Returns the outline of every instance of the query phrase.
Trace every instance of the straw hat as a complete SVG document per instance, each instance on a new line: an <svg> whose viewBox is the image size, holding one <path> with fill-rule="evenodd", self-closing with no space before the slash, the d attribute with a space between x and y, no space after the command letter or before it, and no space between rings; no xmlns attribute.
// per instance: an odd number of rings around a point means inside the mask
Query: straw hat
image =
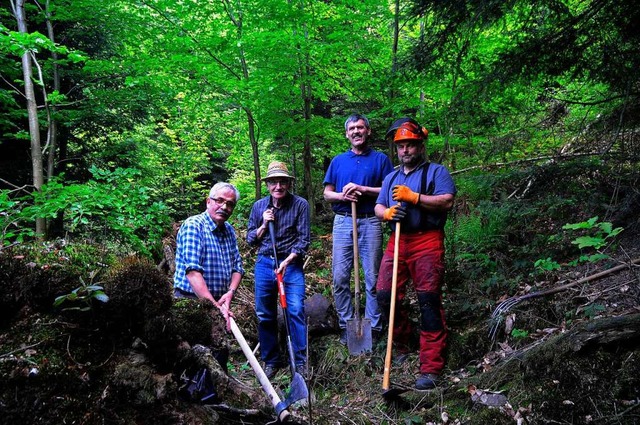
<svg viewBox="0 0 640 425"><path fill-rule="evenodd" d="M287 167L285 163L278 161L274 161L269 164L266 175L262 180L263 181L274 178L282 177L294 180L296 179L289 172Z"/></svg>

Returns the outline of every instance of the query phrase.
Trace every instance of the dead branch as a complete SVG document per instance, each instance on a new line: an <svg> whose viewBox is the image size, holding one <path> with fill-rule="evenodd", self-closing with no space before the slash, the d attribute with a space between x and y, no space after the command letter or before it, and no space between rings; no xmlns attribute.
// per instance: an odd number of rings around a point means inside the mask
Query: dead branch
<svg viewBox="0 0 640 425"><path fill-rule="evenodd" d="M205 407L213 410L220 411L233 414L247 416L257 416L261 414L260 410L256 409L245 409L237 408L224 404L216 404L212 405L206 405Z"/></svg>
<svg viewBox="0 0 640 425"><path fill-rule="evenodd" d="M492 314L489 335L493 341L497 332L498 327L502 320L502 318L511 308L525 300L558 293L581 284L596 280L613 273L630 268L635 265L640 264L640 257L630 262L621 264L610 269L602 271L575 281L552 288L519 296L509 298L501 302L496 308Z"/></svg>
<svg viewBox="0 0 640 425"><path fill-rule="evenodd" d="M557 155L548 155L505 162L473 166L449 172L453 175L459 174L477 169L490 169L536 162L544 160L561 160L587 156L599 156L603 154L600 152L586 152L582 153L578 153Z"/></svg>

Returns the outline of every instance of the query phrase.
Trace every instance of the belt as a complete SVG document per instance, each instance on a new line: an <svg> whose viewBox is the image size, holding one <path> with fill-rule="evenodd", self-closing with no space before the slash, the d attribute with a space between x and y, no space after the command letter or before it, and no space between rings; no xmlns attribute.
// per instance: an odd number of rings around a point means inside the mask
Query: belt
<svg viewBox="0 0 640 425"><path fill-rule="evenodd" d="M196 299L198 298L196 294L194 293L183 290L177 287L174 287L174 296L177 297L179 293L181 297L190 298Z"/></svg>
<svg viewBox="0 0 640 425"><path fill-rule="evenodd" d="M374 213L366 214L368 213L363 213L361 214L356 214L356 218L370 218L375 217L375 214ZM335 214L338 215L348 217L352 217L352 214L350 213L344 213L340 212Z"/></svg>

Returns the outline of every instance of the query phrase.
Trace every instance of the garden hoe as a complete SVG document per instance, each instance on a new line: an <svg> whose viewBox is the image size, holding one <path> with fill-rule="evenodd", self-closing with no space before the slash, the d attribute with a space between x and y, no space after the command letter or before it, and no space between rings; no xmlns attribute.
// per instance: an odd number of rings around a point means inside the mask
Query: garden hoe
<svg viewBox="0 0 640 425"><path fill-rule="evenodd" d="M356 203L352 200L351 205L352 209L353 235L354 276L355 284L355 319L351 319L347 321L347 347L351 355L358 355L372 350L372 339L371 322L369 318L361 319L360 308L360 290L359 267L359 256L358 241L357 222Z"/></svg>
<svg viewBox="0 0 640 425"><path fill-rule="evenodd" d="M296 370L296 366L290 328L289 317L287 307L286 295L282 273L276 273L278 288L279 298L282 309L285 326L288 354L292 378L288 399L294 399L299 400L308 398L309 394L305 379ZM269 231L272 244L276 271L279 267L275 237L275 227L273 222L269 220Z"/></svg>
<svg viewBox="0 0 640 425"><path fill-rule="evenodd" d="M238 342L244 354L254 371L264 391L271 402L276 412L278 422L285 422L290 415L287 409L293 403L301 399L292 391L287 399L282 401L276 392L249 346L237 325L234 319L230 316L230 329Z"/></svg>
<svg viewBox="0 0 640 425"><path fill-rule="evenodd" d="M390 306L388 330L388 338L384 368L383 382L382 387L383 391L382 395L384 399L391 400L396 399L401 394L409 390L408 388L390 388L390 373L392 353L393 333L395 314L395 310L397 286L398 265L399 259L400 221L397 221L395 227L395 235L392 279L391 302Z"/></svg>

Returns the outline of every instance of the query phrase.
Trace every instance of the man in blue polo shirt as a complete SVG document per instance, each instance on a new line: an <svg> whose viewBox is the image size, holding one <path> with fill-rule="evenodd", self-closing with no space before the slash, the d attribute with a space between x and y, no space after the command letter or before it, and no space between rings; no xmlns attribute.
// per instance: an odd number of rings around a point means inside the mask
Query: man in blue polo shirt
<svg viewBox="0 0 640 425"><path fill-rule="evenodd" d="M364 115L353 114L345 121L345 134L351 145L349 150L333 158L326 173L324 181L324 199L332 204L332 208L335 213L332 232L333 240L332 262L333 284L333 295L341 330L340 343L347 345L346 331L347 321L354 318L354 308L351 298L350 278L354 265L354 254L352 212L351 202L356 202L358 244L360 260L364 271L366 299L365 310L365 318L370 319L373 339L378 340L382 327L382 323L376 297L376 283L382 252L382 226L374 211L376 197L379 193L383 178L393 170L392 161L384 154L374 150L368 145L371 132L369 121Z"/></svg>

